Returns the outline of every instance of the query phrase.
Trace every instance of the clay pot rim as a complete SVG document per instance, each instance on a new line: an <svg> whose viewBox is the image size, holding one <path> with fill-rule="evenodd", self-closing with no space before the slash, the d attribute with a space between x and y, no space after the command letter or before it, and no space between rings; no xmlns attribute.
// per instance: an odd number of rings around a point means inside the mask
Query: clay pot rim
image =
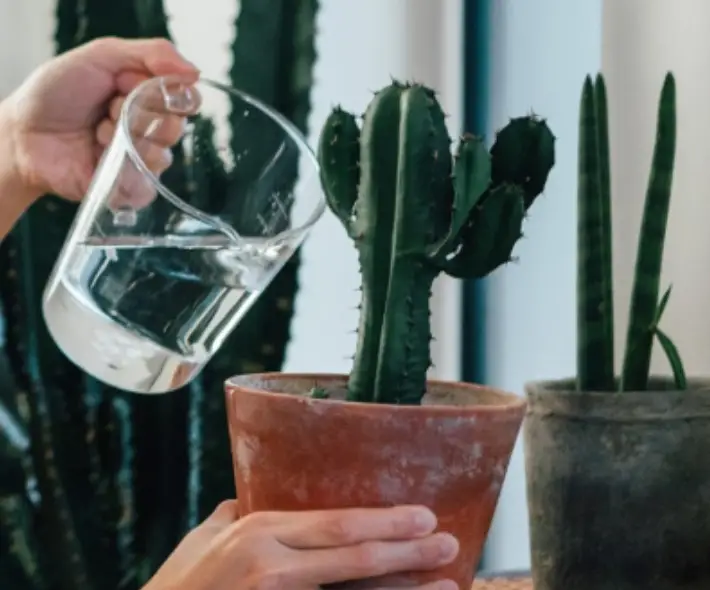
<svg viewBox="0 0 710 590"><path fill-rule="evenodd" d="M526 398L497 388L484 385L464 382L434 379L427 379L427 386L432 385L444 389L449 387L474 393L484 390L495 395L499 399L489 403L477 403L466 405L431 404L421 405L402 405L315 398L306 398L287 393L271 391L240 383L239 380L286 380L290 379L305 380L327 380L347 382L348 375L337 373L298 373L266 372L230 376L224 383L225 391L232 389L239 389L248 393L282 399L299 400L307 400L309 404L320 404L334 406L346 406L356 408L371 408L375 407L400 412L421 412L449 414L454 410L465 408L470 409L475 409L477 413L499 413L503 411L510 411L517 412L524 411L527 405Z"/></svg>
<svg viewBox="0 0 710 590"><path fill-rule="evenodd" d="M675 421L702 420L710 420L710 378L698 377L688 378L688 387L685 391L673 388L673 378L666 376L651 376L651 385L655 383L657 387L644 391L613 392L595 391L576 391L573 378L531 382L525 385L527 404L526 415L550 416L587 422L593 421L625 423L659 422L670 423ZM661 384L665 384L667 388L663 388Z"/></svg>
<svg viewBox="0 0 710 590"><path fill-rule="evenodd" d="M688 388L684 390L678 390L673 387L665 388L655 388L639 391L608 391L592 390L578 391L575 386L576 377L566 377L554 379L544 379L528 381L523 385L527 396L535 395L540 396L544 395L563 394L570 397L607 398L617 395L622 395L629 398L638 396L663 395L686 395L696 393L710 393L710 376L693 376L687 378ZM651 375L649 381L659 383L673 384L673 377L666 375Z"/></svg>

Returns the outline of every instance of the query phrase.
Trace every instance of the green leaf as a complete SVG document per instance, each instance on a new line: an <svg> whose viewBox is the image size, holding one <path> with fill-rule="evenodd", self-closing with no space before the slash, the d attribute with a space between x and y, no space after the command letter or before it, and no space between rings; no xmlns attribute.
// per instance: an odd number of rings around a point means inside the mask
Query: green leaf
<svg viewBox="0 0 710 590"><path fill-rule="evenodd" d="M652 328L655 329L659 325L662 318L664 312L666 308L672 291L672 285L669 286L662 296L658 306Z"/></svg>
<svg viewBox="0 0 710 590"><path fill-rule="evenodd" d="M677 389L682 390L687 389L687 379L683 364L677 347L670 337L664 333L661 329L656 326L653 331L662 347L665 354L670 364ZM666 293L670 291L669 289Z"/></svg>

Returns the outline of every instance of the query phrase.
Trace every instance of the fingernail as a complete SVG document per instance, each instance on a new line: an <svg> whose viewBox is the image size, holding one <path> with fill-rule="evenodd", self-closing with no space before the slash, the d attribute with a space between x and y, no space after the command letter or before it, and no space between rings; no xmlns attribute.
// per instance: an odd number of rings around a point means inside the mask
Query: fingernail
<svg viewBox="0 0 710 590"><path fill-rule="evenodd" d="M436 535L438 544L437 547L439 553L438 560L439 563L448 563L454 559L458 553L459 549L459 543L455 537L447 533L441 533Z"/></svg>
<svg viewBox="0 0 710 590"><path fill-rule="evenodd" d="M437 519L434 513L426 507L415 507L412 516L412 523L414 528L417 533L424 533L433 531L437 524Z"/></svg>
<svg viewBox="0 0 710 590"><path fill-rule="evenodd" d="M429 590L459 590L459 587L457 583L451 580L443 580L438 582Z"/></svg>

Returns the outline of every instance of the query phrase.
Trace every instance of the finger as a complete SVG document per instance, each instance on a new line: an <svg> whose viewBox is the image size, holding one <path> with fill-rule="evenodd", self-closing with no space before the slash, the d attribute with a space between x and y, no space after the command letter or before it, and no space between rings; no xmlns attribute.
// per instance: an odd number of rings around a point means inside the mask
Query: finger
<svg viewBox="0 0 710 590"><path fill-rule="evenodd" d="M405 539L419 537L429 534L435 529L437 522L435 515L425 507L413 506L401 506L391 508L349 509L293 513L288 519L283 519L284 524L274 532L274 536L284 545L297 549L324 548L358 544L368 541Z"/></svg>
<svg viewBox="0 0 710 590"><path fill-rule="evenodd" d="M97 127L95 135L96 136L96 140L100 145L104 147L108 146L111 142L115 133L116 127L115 123L108 119L103 119Z"/></svg>
<svg viewBox="0 0 710 590"><path fill-rule="evenodd" d="M146 139L134 140L134 145L138 154L147 168L157 176L160 176L163 172L169 168L173 161L173 155L170 149Z"/></svg>
<svg viewBox="0 0 710 590"><path fill-rule="evenodd" d="M187 121L185 117L174 115L159 115L140 109L133 109L131 112L129 127L132 137L142 138L146 138L165 147L171 147L179 142L185 131Z"/></svg>
<svg viewBox="0 0 710 590"><path fill-rule="evenodd" d="M133 143L134 147L148 169L156 174L160 174L166 170L171 164L173 160L172 152L165 146L157 142L139 137L133 137ZM98 126L96 132L96 139L99 144L104 147L108 146L114 136L116 129L116 124L108 119L104 119Z"/></svg>
<svg viewBox="0 0 710 590"><path fill-rule="evenodd" d="M139 95L133 103L131 108L153 113L160 117L170 114L184 116L197 114L202 104L202 95L198 87L192 83L186 83L181 79L163 79L161 83L151 84L142 89Z"/></svg>
<svg viewBox="0 0 710 590"><path fill-rule="evenodd" d="M297 566L303 579L316 585L379 577L411 571L428 571L449 563L456 557L459 547L455 537L447 533L438 533L424 538L405 541L381 541L369 542L358 545L328 549L319 549L302 552Z"/></svg>
<svg viewBox="0 0 710 590"><path fill-rule="evenodd" d="M187 121L186 117L163 112L151 111L135 106L131 111L130 122L129 126L133 137L148 137L153 141L167 147L175 145L182 137L186 128ZM109 119L115 123L119 122L121 111L127 97L119 96L112 100L109 106Z"/></svg>
<svg viewBox="0 0 710 590"><path fill-rule="evenodd" d="M126 71L141 72L150 77L158 76L173 75L185 76L186 80L196 80L199 75L199 70L179 53L173 43L164 38L142 39L122 39L110 37L106 37L89 42L77 50L90 54L93 61L97 63L104 69L115 76Z"/></svg>

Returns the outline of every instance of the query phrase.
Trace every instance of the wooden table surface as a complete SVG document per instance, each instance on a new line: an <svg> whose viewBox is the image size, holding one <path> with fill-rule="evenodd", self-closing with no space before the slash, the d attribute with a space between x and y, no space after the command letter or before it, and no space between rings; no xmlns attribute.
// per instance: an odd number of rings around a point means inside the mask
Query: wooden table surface
<svg viewBox="0 0 710 590"><path fill-rule="evenodd" d="M532 581L528 573L513 573L507 574L484 576L479 576L473 585L472 590L533 590Z"/></svg>

